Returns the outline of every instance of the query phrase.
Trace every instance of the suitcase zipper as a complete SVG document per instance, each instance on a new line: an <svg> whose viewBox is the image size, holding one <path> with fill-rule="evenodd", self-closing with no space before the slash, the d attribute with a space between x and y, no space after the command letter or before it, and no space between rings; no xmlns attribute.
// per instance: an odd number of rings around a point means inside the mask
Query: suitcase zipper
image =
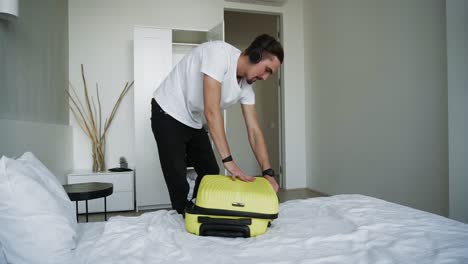
<svg viewBox="0 0 468 264"><path fill-rule="evenodd" d="M201 214L212 215L223 216L242 217L246 217L264 219L276 219L278 216L278 214L269 214L250 212L235 211L231 210L206 208L195 205L191 206L193 207L188 207L186 210L187 213L194 214Z"/></svg>

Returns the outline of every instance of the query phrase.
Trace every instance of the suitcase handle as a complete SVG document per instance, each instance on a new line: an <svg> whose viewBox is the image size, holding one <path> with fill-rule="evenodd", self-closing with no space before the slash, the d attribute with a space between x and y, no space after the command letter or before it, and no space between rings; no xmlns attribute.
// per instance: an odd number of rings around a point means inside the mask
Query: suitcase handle
<svg viewBox="0 0 468 264"><path fill-rule="evenodd" d="M198 222L201 223L199 234L202 236L208 236L231 237L243 237L245 238L250 237L250 230L248 226L253 222L250 218L231 219L225 218L214 218L203 216L198 216Z"/></svg>
<svg viewBox="0 0 468 264"><path fill-rule="evenodd" d="M234 225L209 224L201 224L199 232L200 236L207 236L230 237L242 237L246 238L250 237L250 230L248 226Z"/></svg>
<svg viewBox="0 0 468 264"><path fill-rule="evenodd" d="M217 218L205 217L199 216L198 218L198 222L204 224L209 224L228 225L235 225L244 226L251 225L252 221L250 218L229 219L227 218Z"/></svg>

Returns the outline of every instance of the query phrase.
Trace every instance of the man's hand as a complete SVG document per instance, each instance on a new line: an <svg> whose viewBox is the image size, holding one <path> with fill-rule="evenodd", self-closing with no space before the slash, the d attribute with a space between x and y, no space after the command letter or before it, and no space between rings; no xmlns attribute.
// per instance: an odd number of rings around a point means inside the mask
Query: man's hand
<svg viewBox="0 0 468 264"><path fill-rule="evenodd" d="M256 178L255 177L246 175L237 165L234 161L229 161L231 162L226 162L224 163L224 167L228 170L231 175L233 182L237 177L241 180L247 182L252 182L256 180Z"/></svg>
<svg viewBox="0 0 468 264"><path fill-rule="evenodd" d="M275 192L278 192L279 188L279 186L274 177L266 175L263 177L271 184L273 189L274 189Z"/></svg>

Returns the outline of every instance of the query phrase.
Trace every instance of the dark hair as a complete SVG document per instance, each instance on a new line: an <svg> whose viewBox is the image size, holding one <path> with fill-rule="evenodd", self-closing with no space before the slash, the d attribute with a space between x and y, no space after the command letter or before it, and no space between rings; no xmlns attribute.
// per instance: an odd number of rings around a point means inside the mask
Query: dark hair
<svg viewBox="0 0 468 264"><path fill-rule="evenodd" d="M254 39L254 40L244 52L244 54L251 56L254 53L263 52L261 53L266 52L272 55L277 57L281 64L283 61L284 57L284 53L283 48L280 42L279 42L273 37L267 34L263 34L258 36Z"/></svg>

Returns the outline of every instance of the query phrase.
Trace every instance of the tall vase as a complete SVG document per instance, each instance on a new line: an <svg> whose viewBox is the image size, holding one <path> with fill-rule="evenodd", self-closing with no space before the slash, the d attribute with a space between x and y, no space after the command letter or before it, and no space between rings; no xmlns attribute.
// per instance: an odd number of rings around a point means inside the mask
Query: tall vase
<svg viewBox="0 0 468 264"><path fill-rule="evenodd" d="M102 172L106 170L105 159L105 142L106 141L102 140L101 141L95 142L92 143L92 148L93 168L93 172Z"/></svg>

